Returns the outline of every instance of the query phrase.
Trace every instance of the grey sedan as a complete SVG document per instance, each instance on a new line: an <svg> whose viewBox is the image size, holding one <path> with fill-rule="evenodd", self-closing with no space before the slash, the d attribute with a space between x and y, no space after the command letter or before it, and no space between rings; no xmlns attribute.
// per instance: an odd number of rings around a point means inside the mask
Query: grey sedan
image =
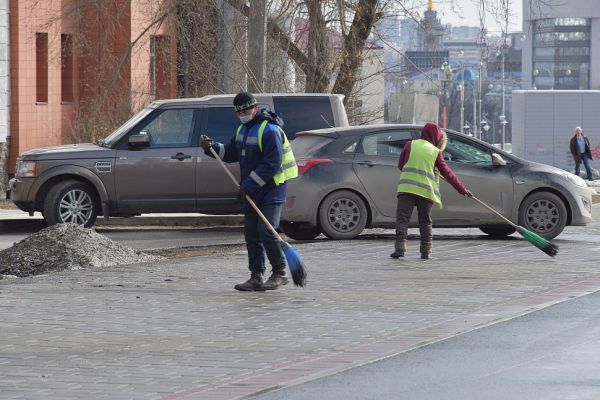
<svg viewBox="0 0 600 400"><path fill-rule="evenodd" d="M367 126L323 129L299 133L292 144L299 166L300 176L289 183L287 203L282 216L282 229L291 238L303 240L311 239L322 233L333 239L348 239L356 237L367 227L392 228L395 222L396 190L399 173L397 166L399 156L406 142L420 137L421 125L373 125ZM466 186L480 199L512 221L550 240L559 235L567 225L585 225L591 221L592 192L581 178L558 168L523 160L477 139L452 131L447 131L448 143L443 155L449 166ZM477 227L487 234L497 236L511 235L515 230L472 199L462 196L445 182L440 182L444 208L433 207L432 215L435 227ZM412 225L416 227L416 213L413 213Z"/></svg>

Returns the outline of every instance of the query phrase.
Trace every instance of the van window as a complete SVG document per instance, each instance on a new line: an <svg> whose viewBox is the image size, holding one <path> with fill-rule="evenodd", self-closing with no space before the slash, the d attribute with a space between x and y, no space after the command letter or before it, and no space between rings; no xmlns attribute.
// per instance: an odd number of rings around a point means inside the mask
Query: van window
<svg viewBox="0 0 600 400"><path fill-rule="evenodd" d="M228 106L226 107L209 107L204 109L206 117L206 124L202 133L207 135L216 141L224 144L228 143L235 134L240 122L232 106Z"/></svg>
<svg viewBox="0 0 600 400"><path fill-rule="evenodd" d="M289 140L296 138L296 132L314 129L330 128L335 126L329 97L273 97L275 111L284 121L284 130Z"/></svg>
<svg viewBox="0 0 600 400"><path fill-rule="evenodd" d="M167 109L155 112L148 120L134 128L131 133L136 134L147 135L150 143L150 148L169 148L190 147L192 142L195 109Z"/></svg>

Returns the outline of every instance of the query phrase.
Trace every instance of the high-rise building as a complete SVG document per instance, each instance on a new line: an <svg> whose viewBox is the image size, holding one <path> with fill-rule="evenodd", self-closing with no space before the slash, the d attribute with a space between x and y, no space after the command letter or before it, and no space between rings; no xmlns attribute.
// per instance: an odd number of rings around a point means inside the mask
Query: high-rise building
<svg viewBox="0 0 600 400"><path fill-rule="evenodd" d="M528 2L523 2L523 66L523 88L554 89L600 89L600 8L597 3L587 0L566 0L559 2L554 2L551 6L541 1L539 7L529 7Z"/></svg>

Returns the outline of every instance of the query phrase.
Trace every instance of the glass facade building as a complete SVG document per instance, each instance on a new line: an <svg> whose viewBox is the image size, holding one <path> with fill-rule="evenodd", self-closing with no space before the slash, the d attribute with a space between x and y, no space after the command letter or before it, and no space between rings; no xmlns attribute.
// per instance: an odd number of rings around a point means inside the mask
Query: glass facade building
<svg viewBox="0 0 600 400"><path fill-rule="evenodd" d="M561 89L565 90L582 89L590 89L591 39L591 20L587 18L572 18L563 17L559 18L551 18L539 19L533 22L532 61L531 77L533 85L538 89Z"/></svg>

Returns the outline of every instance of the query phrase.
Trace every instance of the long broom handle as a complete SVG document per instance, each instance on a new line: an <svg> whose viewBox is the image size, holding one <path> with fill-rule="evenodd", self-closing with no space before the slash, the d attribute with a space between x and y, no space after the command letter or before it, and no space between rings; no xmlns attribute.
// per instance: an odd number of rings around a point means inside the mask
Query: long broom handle
<svg viewBox="0 0 600 400"><path fill-rule="evenodd" d="M517 225L512 222L490 206L482 201L480 199L473 195L471 198L480 204L499 217L507 223L516 228ZM439 176L446 182L448 183L448 181L440 174Z"/></svg>
<svg viewBox="0 0 600 400"><path fill-rule="evenodd" d="M283 241L281 237L272 225L249 196L246 193L245 197L246 199L257 213L262 220L265 224L270 230L279 240L279 241ZM219 162L221 166L227 174L239 191L240 186L235 178L224 163L211 146L209 149L213 157Z"/></svg>

